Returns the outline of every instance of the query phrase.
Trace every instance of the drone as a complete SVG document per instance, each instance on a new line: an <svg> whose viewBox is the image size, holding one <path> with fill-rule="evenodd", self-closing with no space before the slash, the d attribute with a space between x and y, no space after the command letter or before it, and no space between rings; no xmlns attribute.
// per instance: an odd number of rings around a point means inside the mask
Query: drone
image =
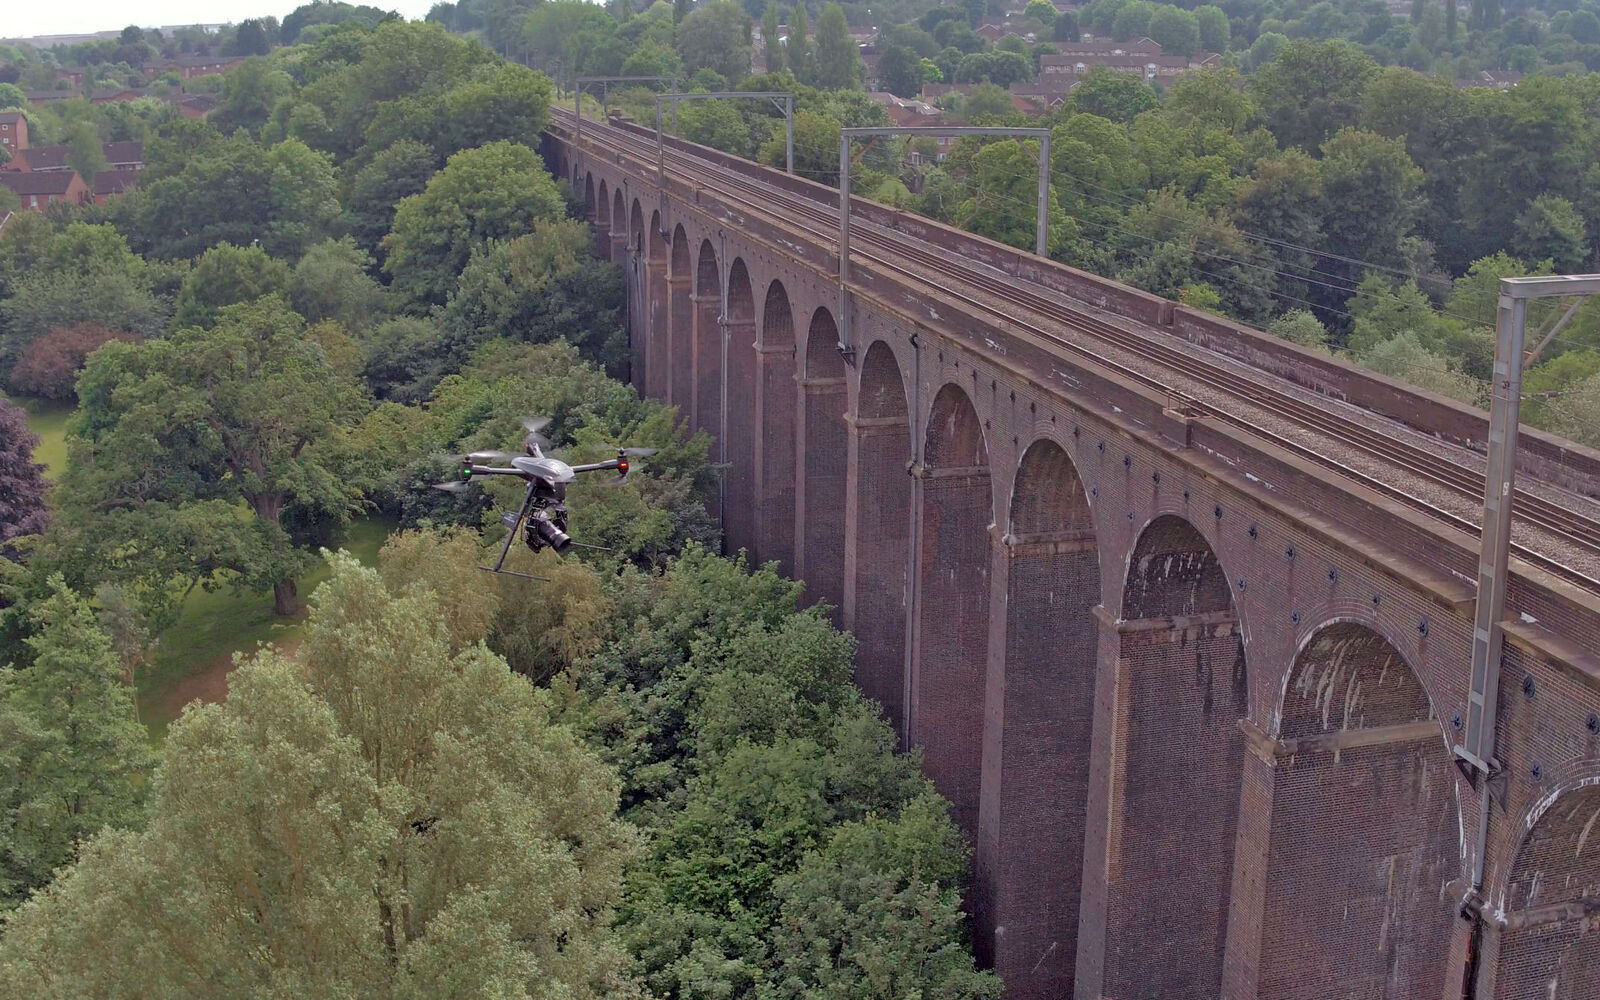
<svg viewBox="0 0 1600 1000"><path fill-rule="evenodd" d="M574 466L542 453L549 444L539 433L549 423L548 419L524 420L527 433L523 453L492 451L477 452L461 457L458 480L433 484L433 488L456 493L466 491L475 476L504 475L520 477L529 484L518 512L505 511L500 520L509 532L494 567L480 566L483 571L535 580L546 579L502 568L521 525L526 546L535 553L548 548L561 555L575 544L581 547L602 548L574 542L567 532L566 488L580 473L617 469L618 475L604 485L622 485L630 469L629 457L647 457L656 453L654 448L618 448L616 459Z"/></svg>

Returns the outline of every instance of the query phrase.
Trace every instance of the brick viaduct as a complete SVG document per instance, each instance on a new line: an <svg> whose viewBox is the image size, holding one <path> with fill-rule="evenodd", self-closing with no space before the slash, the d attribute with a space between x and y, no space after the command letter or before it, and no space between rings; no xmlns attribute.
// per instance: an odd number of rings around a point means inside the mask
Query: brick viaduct
<svg viewBox="0 0 1600 1000"><path fill-rule="evenodd" d="M1465 703L1476 553L1424 531L1407 513L1360 501L1286 459L1247 447L1081 365L1029 346L996 315L962 315L930 286L904 289L863 267L852 316L853 365L836 350L836 258L829 243L720 190L714 169L734 170L836 207L836 192L681 142L706 168L657 171L625 124L588 124L576 139L566 117L547 133L546 157L586 200L601 250L627 272L636 384L718 438L726 469L721 508L727 547L779 562L858 637L858 680L915 747L975 849L971 901L978 954L1003 974L1010 998L1598 998L1600 985L1600 600L1567 586L1524 581L1513 591L1498 726L1503 782L1495 788L1481 905L1467 907L1481 792L1451 762ZM856 211L950 252L995 261L1075 298L1273 363L1290 349L1129 289L863 202ZM1304 354L1351 397L1404 391Z"/></svg>

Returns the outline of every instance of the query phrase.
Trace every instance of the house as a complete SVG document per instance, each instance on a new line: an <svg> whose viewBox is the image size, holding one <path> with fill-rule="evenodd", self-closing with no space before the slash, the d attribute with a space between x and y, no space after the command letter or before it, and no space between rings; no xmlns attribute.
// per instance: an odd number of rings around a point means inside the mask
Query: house
<svg viewBox="0 0 1600 1000"><path fill-rule="evenodd" d="M20 151L28 149L27 119L21 111L0 111L0 148L4 148L14 159Z"/></svg>
<svg viewBox="0 0 1600 1000"><path fill-rule="evenodd" d="M182 80L188 80L204 75L224 73L243 62L247 57L237 56L185 55L169 59L150 62L143 65L141 70L147 78L153 78L171 72L176 73Z"/></svg>
<svg viewBox="0 0 1600 1000"><path fill-rule="evenodd" d="M74 90L57 89L44 91L26 91L25 96L28 103L33 104L41 104L53 101L77 98L82 96L78 91Z"/></svg>
<svg viewBox="0 0 1600 1000"><path fill-rule="evenodd" d="M1101 37L1089 37L1074 41L1059 41L1052 43L1060 56L1091 57L1114 56L1159 56L1163 53L1160 44L1147 37L1140 37L1122 41Z"/></svg>
<svg viewBox="0 0 1600 1000"><path fill-rule="evenodd" d="M137 172L129 170L112 170L98 172L94 175L93 190L93 200L96 205L104 205L109 198L121 194L136 185L138 178Z"/></svg>
<svg viewBox="0 0 1600 1000"><path fill-rule="evenodd" d="M178 110L182 116L188 119L202 119L208 116L217 106L216 96L209 94L182 95L177 101Z"/></svg>
<svg viewBox="0 0 1600 1000"><path fill-rule="evenodd" d="M145 88L113 87L93 90L89 96L91 103L97 104L134 101L149 94L149 90Z"/></svg>
<svg viewBox="0 0 1600 1000"><path fill-rule="evenodd" d="M110 170L122 172L132 172L144 169L143 142L125 141L102 144L102 151Z"/></svg>
<svg viewBox="0 0 1600 1000"><path fill-rule="evenodd" d="M60 201L68 201L79 205L87 203L90 198L89 188L75 171L26 172L9 171L0 173L0 184L12 190L18 197L23 208L31 211L42 212L50 205Z"/></svg>
<svg viewBox="0 0 1600 1000"><path fill-rule="evenodd" d="M890 118L897 127L931 126L941 124L941 111L929 104L920 100L903 98L888 92L877 91L868 93L873 102L885 107Z"/></svg>
<svg viewBox="0 0 1600 1000"><path fill-rule="evenodd" d="M1519 82L1523 75L1520 71L1510 70L1483 70L1470 77L1456 80L1455 85L1459 88L1486 88L1504 90L1512 88Z"/></svg>

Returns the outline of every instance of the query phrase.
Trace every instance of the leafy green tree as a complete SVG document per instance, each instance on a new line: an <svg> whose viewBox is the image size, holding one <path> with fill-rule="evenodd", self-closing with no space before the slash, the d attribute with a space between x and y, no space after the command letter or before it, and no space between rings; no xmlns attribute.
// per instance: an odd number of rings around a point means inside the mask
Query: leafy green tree
<svg viewBox="0 0 1600 1000"><path fill-rule="evenodd" d="M1329 332L1310 310L1296 309L1274 318L1267 328L1270 333L1285 340L1307 347L1325 347L1329 339Z"/></svg>
<svg viewBox="0 0 1600 1000"><path fill-rule="evenodd" d="M749 74L752 56L748 17L741 6L731 0L712 0L697 7L683 19L677 30L677 47L685 72L692 75L702 69L709 69L730 81L741 80Z"/></svg>
<svg viewBox="0 0 1600 1000"><path fill-rule="evenodd" d="M1216 52L1225 52L1231 41L1231 25L1225 12L1219 7L1208 4L1194 8L1194 13L1199 34L1199 47L1205 51Z"/></svg>
<svg viewBox="0 0 1600 1000"><path fill-rule="evenodd" d="M1299 38L1282 47L1273 60L1252 75L1249 86L1264 123L1284 147L1297 146L1309 151L1315 149L1340 129L1357 124L1364 85L1379 69L1374 61L1354 45L1343 41L1315 41Z"/></svg>
<svg viewBox="0 0 1600 1000"><path fill-rule="evenodd" d="M1270 276L1279 293L1289 301L1310 302L1311 283L1324 280L1314 276L1323 260L1318 253L1327 245L1323 227L1323 174L1321 164L1295 148L1258 162L1254 176L1241 188L1231 214L1240 230L1272 240L1263 249L1275 260L1275 275Z"/></svg>
<svg viewBox="0 0 1600 1000"><path fill-rule="evenodd" d="M1140 114L1156 107L1159 102L1155 92L1134 74L1123 73L1101 67L1091 67L1071 95L1072 108L1077 112L1094 115L1119 123L1128 123Z"/></svg>
<svg viewBox="0 0 1600 1000"><path fill-rule="evenodd" d="M639 996L610 926L625 864L637 853L635 834L615 819L617 780L568 730L550 722L550 701L479 645L463 649L438 615L430 588L390 591L373 572L341 556L318 598L298 663L268 650L233 672L227 702L190 710L171 730L146 833L106 833L89 845L79 863L13 919L0 951L10 991L19 996L181 997L221 990L396 998L438 995L568 996L580 1000Z"/></svg>
<svg viewBox="0 0 1600 1000"><path fill-rule="evenodd" d="M126 239L111 226L74 223L54 235L45 221L16 216L7 226L6 248L13 250L6 284L11 296L0 300L0 316L4 332L0 339L0 352L12 363L29 344L55 330L93 324L142 336L154 335L164 328L167 316L151 288L149 269L129 248ZM30 224L40 228L30 233Z"/></svg>
<svg viewBox="0 0 1600 1000"><path fill-rule="evenodd" d="M614 29L614 21L601 7L581 0L551 0L534 7L526 16L521 31L521 41L536 65L570 84L576 74L572 59L571 47L575 38L583 32Z"/></svg>
<svg viewBox="0 0 1600 1000"><path fill-rule="evenodd" d="M92 183L95 174L106 169L108 165L104 155L99 131L94 122L78 121L71 124L65 139L69 148L67 164L88 183Z"/></svg>
<svg viewBox="0 0 1600 1000"><path fill-rule="evenodd" d="M878 84L886 90L902 97L915 97L920 94L924 79L922 61L911 47L899 45L888 45L881 51L877 68Z"/></svg>
<svg viewBox="0 0 1600 1000"><path fill-rule="evenodd" d="M1029 0L1024 9L1024 15L1038 21L1044 28L1053 30L1058 15L1055 7L1046 0Z"/></svg>
<svg viewBox="0 0 1600 1000"><path fill-rule="evenodd" d="M1156 5L1145 0L1130 0L1121 6L1113 17L1110 24L1110 32L1113 38L1119 41L1127 41L1133 38L1149 34L1151 21L1156 9Z"/></svg>
<svg viewBox="0 0 1600 1000"><path fill-rule="evenodd" d="M296 311L311 323L334 320L353 332L363 332L381 320L388 310L386 290L371 277L372 258L348 236L337 240L327 240L312 246L295 266L287 282L290 301Z"/></svg>
<svg viewBox="0 0 1600 1000"><path fill-rule="evenodd" d="M267 122L278 102L294 91L294 82L288 73L263 59L251 58L224 74L216 108L211 117L212 124L226 135L241 127L257 134Z"/></svg>
<svg viewBox="0 0 1600 1000"><path fill-rule="evenodd" d="M286 291L291 272L286 264L269 256L259 246L239 247L224 243L207 250L184 279L173 320L178 326L213 326L223 307Z"/></svg>
<svg viewBox="0 0 1600 1000"><path fill-rule="evenodd" d="M323 442L359 419L364 404L357 384L333 371L323 350L304 335L302 321L275 296L223 309L214 328L181 327L168 338L137 344L108 344L91 357L79 382L81 406L71 425L77 438L64 479L73 498L61 516L72 528L64 543L100 553L96 570L109 582L126 582L155 618L171 611L174 584L181 590L226 569L248 584L274 589L276 613L287 615L297 610L296 576L309 560L294 531L321 520L342 521L359 505L358 489L342 478ZM239 519L241 504L254 515L252 522Z"/></svg>
<svg viewBox="0 0 1600 1000"><path fill-rule="evenodd" d="M1076 14L1072 11L1063 11L1058 14L1053 24L1053 37L1056 41L1073 42L1080 40L1080 28Z"/></svg>
<svg viewBox="0 0 1600 1000"><path fill-rule="evenodd" d="M843 8L836 1L824 4L818 20L815 51L816 65L815 85L830 89L853 89L859 84L861 73L860 59L855 42L851 37Z"/></svg>
<svg viewBox="0 0 1600 1000"><path fill-rule="evenodd" d="M508 241L491 241L474 251L444 312L445 326L453 348L461 360L485 341L501 338L542 344L563 339L579 348L588 359L619 370L627 353L626 332L620 319L624 296L621 273L615 265L600 261L591 252L592 240L587 225L570 219L536 223L531 233Z"/></svg>
<svg viewBox="0 0 1600 1000"><path fill-rule="evenodd" d="M75 860L84 843L103 827L139 824L144 783L152 761L145 731L136 719L132 689L124 683L123 669L87 602L69 589L59 575L48 582L48 595L27 612L35 634L28 639L34 663L22 672L0 667L0 790L0 911L11 909L49 881L52 871Z"/></svg>
<svg viewBox="0 0 1600 1000"><path fill-rule="evenodd" d="M781 35L780 13L776 0L768 0L762 18L763 60L764 69L768 73L781 73L784 69L783 46Z"/></svg>
<svg viewBox="0 0 1600 1000"><path fill-rule="evenodd" d="M415 302L442 304L455 285L457 276L468 262L473 248L489 239L509 239L532 231L537 221L559 218L565 209L555 185L537 153L527 147L507 142L497 142L453 155L442 170L430 180L422 193L403 199L397 207L392 231L381 244L388 255L383 268L394 276L395 285Z"/></svg>
<svg viewBox="0 0 1600 1000"><path fill-rule="evenodd" d="M13 83L0 83L0 109L22 109L27 102L24 90Z"/></svg>
<svg viewBox="0 0 1600 1000"><path fill-rule="evenodd" d="M1162 46L1163 54L1188 56L1193 54L1201 44L1199 25L1196 14L1164 4L1157 6L1149 21L1148 33L1151 38Z"/></svg>
<svg viewBox="0 0 1600 1000"><path fill-rule="evenodd" d="M1423 175L1411 161L1402 142L1355 129L1344 129L1322 144L1323 231L1329 251L1342 257L1396 267L1405 264L1404 238L1410 234L1415 219L1416 195ZM1357 278L1353 265L1335 263L1346 278Z"/></svg>
<svg viewBox="0 0 1600 1000"><path fill-rule="evenodd" d="M1551 419L1550 424L1557 433L1591 447L1600 447L1600 376L1591 375L1575 385L1550 404Z"/></svg>
<svg viewBox="0 0 1600 1000"><path fill-rule="evenodd" d="M984 146L971 160L974 168L972 197L956 208L955 217L959 225L981 235L1024 249L1033 248L1036 242L1037 151L1014 140L1005 140ZM1052 195L1046 211L1051 240L1059 244L1067 238L1066 221Z"/></svg>
<svg viewBox="0 0 1600 1000"><path fill-rule="evenodd" d="M1541 194L1518 217L1515 224L1516 236L1512 248L1517 255L1529 260L1549 259L1558 271L1569 273L1579 271L1590 256L1589 246L1583 218L1567 199L1552 194Z"/></svg>
<svg viewBox="0 0 1600 1000"><path fill-rule="evenodd" d="M381 241L391 229L396 207L403 198L421 193L438 165L433 150L421 141L402 140L384 149L350 178L343 203L346 225L360 247L371 253L379 253Z"/></svg>
<svg viewBox="0 0 1600 1000"><path fill-rule="evenodd" d="M805 3L797 3L790 13L789 22L789 33L786 45L785 60L788 71L798 80L809 85L814 81L814 54L811 47L807 17L807 9Z"/></svg>

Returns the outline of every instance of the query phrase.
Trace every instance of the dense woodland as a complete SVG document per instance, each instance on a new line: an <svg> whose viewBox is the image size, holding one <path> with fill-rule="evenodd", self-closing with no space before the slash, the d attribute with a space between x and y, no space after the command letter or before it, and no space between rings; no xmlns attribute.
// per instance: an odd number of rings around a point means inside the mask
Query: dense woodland
<svg viewBox="0 0 1600 1000"><path fill-rule="evenodd" d="M717 481L708 439L613 377L626 365L620 271L592 256L593 235L532 148L549 117L552 81L436 25L351 17L230 72L210 120L177 119L159 102L54 102L32 115L40 135L127 134L147 143L139 188L106 205L14 213L0 232L0 376L10 393L71 403L66 462L44 478L22 410L0 400L0 885L0 997L348 996L683 997L997 997L999 980L974 968L960 904L968 853L941 799L850 679L854 644L774 571L711 555L721 544L704 502ZM447 494L430 489L465 451L514 445L535 413L568 459L601 458L620 443L659 447L620 488L573 487L571 530L598 549L564 559L515 550L514 565L548 581L485 577L476 567L504 537L497 510L518 483ZM197 592L270 592L285 619L307 616L295 643L243 652L223 702L191 705L158 741L136 719L133 689ZM370 567L326 549L345 525L379 514L399 525Z"/></svg>

